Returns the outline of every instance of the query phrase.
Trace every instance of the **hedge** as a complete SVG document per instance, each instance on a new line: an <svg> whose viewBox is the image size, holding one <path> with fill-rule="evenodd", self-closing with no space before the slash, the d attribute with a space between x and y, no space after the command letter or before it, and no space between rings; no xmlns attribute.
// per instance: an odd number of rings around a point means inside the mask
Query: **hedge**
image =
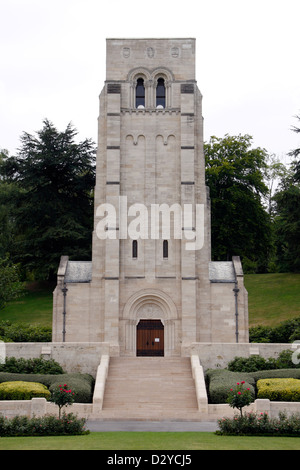
<svg viewBox="0 0 300 470"><path fill-rule="evenodd" d="M25 374L63 374L64 370L62 368L59 363L52 359L46 359L41 356L38 358L31 358L27 359L23 358L7 357L4 363L0 365L0 372L20 373Z"/></svg>
<svg viewBox="0 0 300 470"><path fill-rule="evenodd" d="M0 383L12 381L16 381L37 382L45 385L49 390L51 392L60 385L66 383L71 390L75 392L75 403L91 403L92 401L94 385L94 379L90 374L71 373L55 375L47 374L21 374L0 372Z"/></svg>
<svg viewBox="0 0 300 470"><path fill-rule="evenodd" d="M13 323L8 320L2 320L0 323L0 340L6 342L13 342L17 343L22 342L52 342L52 328L25 324L21 323Z"/></svg>
<svg viewBox="0 0 300 470"><path fill-rule="evenodd" d="M245 381L245 386L250 388L253 399L254 400L256 396L256 387L257 381L261 379L282 378L289 378L300 379L300 369L286 369L270 370L251 372L232 372L225 369L210 369L206 371L205 376L209 401L211 403L226 403L230 389L234 387L237 382Z"/></svg>
<svg viewBox="0 0 300 470"><path fill-rule="evenodd" d="M287 369L296 368L300 368L300 361L299 364L295 363L299 361L293 361L293 357L295 353L291 350L282 350L276 359L271 357L266 359L259 355L255 355L248 357L242 357L236 356L233 360L228 363L228 369L233 372L250 372L262 370Z"/></svg>
<svg viewBox="0 0 300 470"><path fill-rule="evenodd" d="M31 418L24 416L17 416L11 419L1 416L0 417L0 436L3 437L28 436L43 436L66 435L78 435L87 434L90 432L85 429L86 420L83 418L79 418L72 413L66 414L64 413L61 419L54 416L35 417Z"/></svg>
<svg viewBox="0 0 300 470"><path fill-rule="evenodd" d="M257 398L269 399L271 401L277 401L296 402L300 401L300 380L292 378L272 378L270 379L261 379L257 381Z"/></svg>
<svg viewBox="0 0 300 470"><path fill-rule="evenodd" d="M276 436L287 436L300 437L300 415L296 414L289 416L281 412L277 418L270 418L267 413L260 414L258 415L254 413L247 413L241 416L236 416L233 418L229 418L229 417L218 420L219 430L216 431L216 434L223 435L253 435Z"/></svg>
<svg viewBox="0 0 300 470"><path fill-rule="evenodd" d="M48 400L51 396L50 392L46 386L40 383L33 382L17 381L10 382L4 382L0 384L0 400L30 400L36 397L43 397Z"/></svg>
<svg viewBox="0 0 300 470"><path fill-rule="evenodd" d="M244 388L250 388L251 395L255 400L255 382L254 378L249 375L244 373L234 372L222 369L217 369L213 370L207 370L205 375L209 402L217 404L220 403L227 403L227 400L230 389L232 388L239 382L245 381Z"/></svg>

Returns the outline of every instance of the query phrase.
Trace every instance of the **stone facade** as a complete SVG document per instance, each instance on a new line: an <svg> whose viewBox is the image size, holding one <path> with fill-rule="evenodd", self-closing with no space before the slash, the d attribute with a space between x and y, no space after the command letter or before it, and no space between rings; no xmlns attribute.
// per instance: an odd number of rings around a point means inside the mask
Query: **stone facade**
<svg viewBox="0 0 300 470"><path fill-rule="evenodd" d="M212 262L210 239L210 206L209 193L205 185L205 172L203 146L202 96L197 86L195 74L195 39L107 39L106 81L100 96L100 112L98 124L98 144L92 262L69 261L68 256L62 256L58 272L58 282L54 294L53 319L53 342L104 342L110 345L110 351L114 354L133 356L137 354L137 326L141 320L160 320L163 326L164 341L161 353L166 356L181 355L194 342L248 342L248 316L247 297L240 260L237 256L230 262ZM152 217L154 208L169 208L178 224L171 222L170 237L164 230L164 219ZM104 205L115 208L116 218L111 218ZM192 207L192 218L185 216L185 207ZM138 236L135 240L128 234L130 226ZM152 356L150 344L147 354ZM191 249L192 243L196 243L196 249Z"/></svg>

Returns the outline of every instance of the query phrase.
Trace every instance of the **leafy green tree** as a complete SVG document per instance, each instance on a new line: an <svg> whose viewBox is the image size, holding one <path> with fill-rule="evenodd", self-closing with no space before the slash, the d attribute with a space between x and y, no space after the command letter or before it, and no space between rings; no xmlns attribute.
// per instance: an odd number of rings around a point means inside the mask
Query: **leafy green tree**
<svg viewBox="0 0 300 470"><path fill-rule="evenodd" d="M0 262L0 310L5 307L6 303L19 297L24 293L24 286L19 277L18 267L7 260L9 259L1 259Z"/></svg>
<svg viewBox="0 0 300 470"><path fill-rule="evenodd" d="M276 240L277 256L277 263L281 272L300 272L300 182L296 181L294 177L289 176L282 179L281 184L274 197L275 205L275 211L276 215L274 221L274 228Z"/></svg>
<svg viewBox="0 0 300 470"><path fill-rule="evenodd" d="M300 155L300 147L289 152L289 156L293 157L295 159L293 162L293 168L295 172L295 180L300 181L300 161L298 158ZM300 133L300 127L294 126L292 126L292 131L298 134ZM300 122L300 115L297 115L296 117Z"/></svg>
<svg viewBox="0 0 300 470"><path fill-rule="evenodd" d="M91 238L93 219L93 191L95 180L95 145L89 138L77 144L76 139L77 132L70 123L64 132L59 132L50 121L44 120L42 129L34 135L24 133L21 138L21 146L16 156L4 158L1 168L2 178L8 184L15 184L18 189L17 195L10 199L10 203L13 207L13 213L15 228L15 237L13 257L16 262L20 263L27 271L35 273L36 278L51 279L55 276L61 254L66 254L79 260L90 258L91 254Z"/></svg>
<svg viewBox="0 0 300 470"><path fill-rule="evenodd" d="M249 272L263 272L267 270L270 256L272 249L270 216L263 205L263 198L267 195L268 189L264 181L264 175L267 168L267 151L260 148L252 148L252 137L248 135L230 136L226 134L224 138L211 137L210 141L204 145L206 164L206 183L210 189L211 207L212 256L214 260L230 260L234 254L242 258L245 270Z"/></svg>

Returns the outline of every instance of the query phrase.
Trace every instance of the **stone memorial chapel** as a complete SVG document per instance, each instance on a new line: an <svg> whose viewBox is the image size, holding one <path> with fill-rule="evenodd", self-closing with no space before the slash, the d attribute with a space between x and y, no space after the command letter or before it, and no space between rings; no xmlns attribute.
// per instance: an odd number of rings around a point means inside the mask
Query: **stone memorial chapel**
<svg viewBox="0 0 300 470"><path fill-rule="evenodd" d="M227 262L211 261L210 210L209 191L205 184L205 166L203 148L202 96L197 86L195 74L195 38L179 39L108 39L106 45L106 80L100 96L100 111L98 123L98 146L94 203L94 221L92 261L70 261L66 253L62 253L53 302L53 342L99 342L108 344L111 356L185 356L194 343L225 343L248 342L248 315L247 292L244 286L242 266L238 256Z"/></svg>

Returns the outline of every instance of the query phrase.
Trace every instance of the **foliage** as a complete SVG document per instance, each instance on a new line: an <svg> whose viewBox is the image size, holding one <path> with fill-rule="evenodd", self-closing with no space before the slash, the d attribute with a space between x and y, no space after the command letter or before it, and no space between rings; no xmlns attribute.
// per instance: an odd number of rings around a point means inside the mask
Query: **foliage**
<svg viewBox="0 0 300 470"><path fill-rule="evenodd" d="M11 382L2 382L0 385L0 400L30 400L35 397L43 397L49 399L51 395L50 392L46 386L40 383L34 382L16 381Z"/></svg>
<svg viewBox="0 0 300 470"><path fill-rule="evenodd" d="M273 198L275 202L275 211L274 228L276 240L277 252L277 262L280 272L300 272L300 178L297 182L293 176L293 178L287 177L289 178L282 179L280 187Z"/></svg>
<svg viewBox="0 0 300 470"><path fill-rule="evenodd" d="M4 364L0 364L0 372L16 373L27 374L63 374L64 372L62 368L59 363L52 359L44 359L42 356L38 358L31 358L27 359L23 358L7 357Z"/></svg>
<svg viewBox="0 0 300 470"><path fill-rule="evenodd" d="M292 355L293 357L294 352L290 350L281 351L276 359L271 357L267 359L259 355L255 355L248 357L236 357L228 363L228 370L234 372L252 372L264 370L268 370L294 368L300 368L300 364L294 363Z"/></svg>
<svg viewBox="0 0 300 470"><path fill-rule="evenodd" d="M86 420L78 417L72 413L66 414L64 412L60 419L54 416L35 417L31 418L24 416L17 416L11 419L1 416L0 417L0 437L31 436L77 435L90 433L85 428Z"/></svg>
<svg viewBox="0 0 300 470"><path fill-rule="evenodd" d="M233 408L237 408L240 412L241 416L243 414L242 411L245 406L249 406L253 399L251 392L250 387L245 387L245 381L237 382L237 383L235 387L230 389L227 400L228 404Z"/></svg>
<svg viewBox="0 0 300 470"><path fill-rule="evenodd" d="M295 179L296 181L300 181L300 161L298 158L300 154L300 148L297 148L289 152L289 156L295 157L293 158L296 160L293 160L293 168L295 172ZM298 134L300 133L300 127L294 126L293 124L292 129L292 131ZM299 120L297 121L300 121L300 115L298 115L294 117Z"/></svg>
<svg viewBox="0 0 300 470"><path fill-rule="evenodd" d="M256 384L258 380L268 378L291 378L300 379L300 369L282 369L266 370L250 372L233 372L226 369L208 369L205 374L209 403L227 403L228 394L228 390L235 387L236 383L245 380L244 386L251 389L250 390L254 401L256 394Z"/></svg>
<svg viewBox="0 0 300 470"><path fill-rule="evenodd" d="M59 385L52 389L52 391L50 401L54 402L58 407L59 409L59 418L61 418L61 411L63 407L68 406L73 404L75 400L74 395L75 397L75 393L69 388L67 384L62 385Z"/></svg>
<svg viewBox="0 0 300 470"><path fill-rule="evenodd" d="M250 272L266 272L272 247L271 236L271 223L269 215L263 206L262 198L267 195L268 189L264 182L264 173L267 167L267 152L259 148L255 149L251 148L252 142L252 137L248 135L242 136L232 136L227 135L223 138L211 137L210 141L204 145L206 164L206 183L210 190L211 203L212 255L214 260L230 260L234 254L240 256L243 261L244 270Z"/></svg>
<svg viewBox="0 0 300 470"><path fill-rule="evenodd" d="M14 259L20 263L25 271L35 272L36 278L47 279L53 278L58 266L61 254L66 254L79 260L89 258L91 253L91 237L93 221L93 191L95 180L95 146L93 142L87 139L82 142L76 143L77 131L69 124L64 132L59 132L50 121L44 120L44 127L34 136L24 132L21 138L21 147L16 156L11 157L5 156L1 165L2 181L7 184L15 185L19 190L13 199L9 199L15 220L15 238L11 253Z"/></svg>
<svg viewBox="0 0 300 470"><path fill-rule="evenodd" d="M205 375L209 401L211 403L227 403L228 396L228 392L231 388L234 389L237 383L241 383L245 377L244 387L250 389L250 393L253 401L255 398L255 381L253 377L249 374L234 372L222 369L207 370Z"/></svg>
<svg viewBox="0 0 300 470"><path fill-rule="evenodd" d="M10 263L7 257L4 259L0 259L0 310L4 308L7 302L17 298L21 296L24 292L24 284L20 280L19 276L18 267L14 264Z"/></svg>
<svg viewBox="0 0 300 470"><path fill-rule="evenodd" d="M300 401L300 380L292 378L272 378L270 379L261 379L257 381L257 398L268 399L271 401L275 401L296 402Z"/></svg>
<svg viewBox="0 0 300 470"><path fill-rule="evenodd" d="M88 374L74 373L60 374L56 375L50 374L23 374L0 372L0 383L10 381L30 381L42 383L48 387L51 393L61 384L67 383L75 394L74 397L76 403L91 403L92 401L94 385L94 378Z"/></svg>
<svg viewBox="0 0 300 470"><path fill-rule="evenodd" d="M278 418L270 418L267 413L256 414L254 413L247 413L243 415L238 415L232 418L223 418L218 420L219 430L216 434L225 435L265 435L288 436L300 436L300 414L294 414L288 417L285 413L280 413Z"/></svg>
<svg viewBox="0 0 300 470"><path fill-rule="evenodd" d="M249 341L253 343L290 343L300 339L300 317L298 317L293 319L287 320L274 327L268 327L260 325L255 327L249 328Z"/></svg>
<svg viewBox="0 0 300 470"><path fill-rule="evenodd" d="M3 320L5 321L0 321L0 340L6 342L52 342L52 328L31 325L18 323L13 323L7 320Z"/></svg>

